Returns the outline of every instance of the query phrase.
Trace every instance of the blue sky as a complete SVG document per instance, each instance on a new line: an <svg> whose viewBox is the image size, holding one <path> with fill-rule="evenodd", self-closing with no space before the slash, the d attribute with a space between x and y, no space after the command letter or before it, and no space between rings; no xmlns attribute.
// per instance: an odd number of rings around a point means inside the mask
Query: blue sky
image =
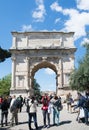
<svg viewBox="0 0 89 130"><path fill-rule="evenodd" d="M87 32L89 32L89 0L42 0L0 0L0 46L4 49L10 49L10 48L12 44L12 37L11 32L14 31L23 31L21 32L28 31L43 31L47 30L48 31L52 31L75 32L74 37L74 43L77 48L77 50L75 54L75 66L77 66L77 63L80 58L84 55L85 51L85 50L82 46L83 43L89 40L85 37L87 36ZM36 77L42 88L42 89L46 88L47 85L49 89L54 89L56 88L52 86L55 86L55 74L52 72L51 71L49 75L49 70L42 69L37 72L35 77ZM0 63L0 78L1 78L10 73L11 73L11 60L10 58L5 61L6 62ZM45 78L49 78L49 83L47 84L47 79ZM40 79L41 76L41 81Z"/></svg>

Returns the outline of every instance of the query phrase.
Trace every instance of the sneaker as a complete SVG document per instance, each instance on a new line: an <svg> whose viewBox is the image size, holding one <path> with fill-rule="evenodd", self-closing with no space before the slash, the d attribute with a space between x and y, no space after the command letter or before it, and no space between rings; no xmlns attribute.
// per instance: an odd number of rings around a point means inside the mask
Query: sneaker
<svg viewBox="0 0 89 130"><path fill-rule="evenodd" d="M59 126L61 124L59 123L56 125Z"/></svg>
<svg viewBox="0 0 89 130"><path fill-rule="evenodd" d="M44 125L43 128L46 128L46 125Z"/></svg>
<svg viewBox="0 0 89 130"><path fill-rule="evenodd" d="M18 123L15 123L15 125L18 125Z"/></svg>
<svg viewBox="0 0 89 130"><path fill-rule="evenodd" d="M47 128L50 128L50 125L48 125Z"/></svg>

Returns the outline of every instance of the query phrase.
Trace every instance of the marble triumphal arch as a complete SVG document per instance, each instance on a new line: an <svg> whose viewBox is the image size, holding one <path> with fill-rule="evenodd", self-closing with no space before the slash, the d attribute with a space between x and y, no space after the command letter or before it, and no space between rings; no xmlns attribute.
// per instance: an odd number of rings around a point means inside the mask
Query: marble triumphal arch
<svg viewBox="0 0 89 130"><path fill-rule="evenodd" d="M75 46L74 45L73 37L74 33L72 32L67 33L61 32L12 32L12 48L11 46L10 51L12 54L12 83L10 91L10 95L15 94L17 95L20 94L24 96L30 95L33 94L34 90L33 89L33 82L35 73L41 68L46 68L48 67L52 69L56 74L56 91L58 95L62 92L68 90L69 84L70 71L74 69L74 54L76 50Z"/></svg>

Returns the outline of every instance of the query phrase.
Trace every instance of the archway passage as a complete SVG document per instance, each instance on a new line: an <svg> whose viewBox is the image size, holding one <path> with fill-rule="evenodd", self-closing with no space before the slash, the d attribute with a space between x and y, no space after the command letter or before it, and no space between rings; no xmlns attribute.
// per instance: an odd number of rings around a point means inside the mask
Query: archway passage
<svg viewBox="0 0 89 130"><path fill-rule="evenodd" d="M57 83L56 78L56 76L57 72L56 67L52 64L48 62L45 61L45 62L40 63L33 68L32 73L32 78L33 76L32 80L33 78L32 84L34 80L34 78L38 79L39 83L38 81L37 84L38 82L40 86L41 84L40 88L41 86L40 90L41 88L41 92L48 92L49 94L54 93L56 93L56 88L57 90L56 81ZM38 78L37 73L39 73L39 78Z"/></svg>
<svg viewBox="0 0 89 130"><path fill-rule="evenodd" d="M45 68L49 68L53 70L55 72L56 76L56 84L57 88L56 89L58 95L62 90L63 92L69 88L69 81L68 83L69 76L71 72L74 68L74 54L76 50L75 46L74 45L73 37L74 33L72 32L67 33L61 32L12 32L13 37L12 42L12 46L10 50L11 54L12 54L11 59L12 57L12 82L10 92L11 96L13 94L19 95L20 94L24 96L30 95L33 91L32 88L33 84L33 80L36 72L40 69Z"/></svg>
<svg viewBox="0 0 89 130"><path fill-rule="evenodd" d="M43 62L42 62L34 66L32 69L31 75L34 77L35 72L42 68L48 68L52 69L57 75L57 70L54 64L52 64L46 61L45 61Z"/></svg>

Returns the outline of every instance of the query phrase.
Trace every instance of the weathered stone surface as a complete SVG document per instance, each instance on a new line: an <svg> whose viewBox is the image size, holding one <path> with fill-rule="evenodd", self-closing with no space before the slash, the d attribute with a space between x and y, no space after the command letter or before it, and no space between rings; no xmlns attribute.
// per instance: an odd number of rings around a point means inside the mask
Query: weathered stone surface
<svg viewBox="0 0 89 130"><path fill-rule="evenodd" d="M12 32L13 39L12 42L12 46L10 50L12 54L12 79L11 94L17 94L17 95L22 93L23 96L31 95L33 92L33 82L34 76L36 72L38 69L48 67L52 69L56 74L56 78L57 94L60 95L60 91L61 92L66 89L65 88L69 86L69 78L71 70L75 69L74 68L74 54L76 50L75 45L74 47L73 37L74 33L72 32L68 33L58 32L23 32L25 33L19 32Z"/></svg>

